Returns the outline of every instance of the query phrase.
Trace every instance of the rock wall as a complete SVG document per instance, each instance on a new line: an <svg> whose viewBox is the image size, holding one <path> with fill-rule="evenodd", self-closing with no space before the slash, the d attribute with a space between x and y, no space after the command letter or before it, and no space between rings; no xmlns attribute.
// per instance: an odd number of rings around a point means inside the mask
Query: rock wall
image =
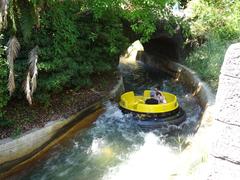
<svg viewBox="0 0 240 180"><path fill-rule="evenodd" d="M217 93L216 98L215 121L214 126L215 136L211 154L211 171L208 179L240 179L240 43L236 43L231 45L226 52L225 57L223 64L221 68L221 73L219 79L219 84Z"/></svg>
<svg viewBox="0 0 240 180"><path fill-rule="evenodd" d="M238 43L230 46L226 53L225 57L224 62L221 68L221 74L219 80L219 84L216 98L217 106L217 111L216 118L226 123L228 123L236 126L240 126L240 43Z"/></svg>

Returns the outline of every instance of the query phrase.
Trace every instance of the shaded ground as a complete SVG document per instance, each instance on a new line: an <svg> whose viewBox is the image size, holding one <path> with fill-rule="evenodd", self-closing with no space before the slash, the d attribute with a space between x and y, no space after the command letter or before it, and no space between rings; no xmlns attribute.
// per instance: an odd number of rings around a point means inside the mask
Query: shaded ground
<svg viewBox="0 0 240 180"><path fill-rule="evenodd" d="M106 96L116 83L117 77L117 73L112 73L103 76L95 78L93 81L93 86L90 88L81 89L80 91L68 90L60 94L56 94L51 97L50 103L47 107L43 105L36 103L31 106L29 106L26 100L11 101L8 105L6 109L5 119L9 121L6 126L0 126L0 139L11 137L16 137L25 132L34 128L43 127L47 122L60 119L65 118L73 114L95 102L105 96Z"/></svg>

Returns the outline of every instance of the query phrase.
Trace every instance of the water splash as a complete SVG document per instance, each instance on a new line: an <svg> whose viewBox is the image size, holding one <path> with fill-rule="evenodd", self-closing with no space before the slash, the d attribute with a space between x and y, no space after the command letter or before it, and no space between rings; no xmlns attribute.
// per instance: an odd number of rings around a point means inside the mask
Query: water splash
<svg viewBox="0 0 240 180"><path fill-rule="evenodd" d="M177 165L177 155L173 152L171 148L165 145L163 140L151 132L146 134L144 138L144 145L139 146L138 150L135 151L130 154L128 159L124 162L118 166L110 169L107 174L103 178L103 180L112 180L133 179L143 180L148 179L154 180L161 179L168 179L170 175L174 173Z"/></svg>

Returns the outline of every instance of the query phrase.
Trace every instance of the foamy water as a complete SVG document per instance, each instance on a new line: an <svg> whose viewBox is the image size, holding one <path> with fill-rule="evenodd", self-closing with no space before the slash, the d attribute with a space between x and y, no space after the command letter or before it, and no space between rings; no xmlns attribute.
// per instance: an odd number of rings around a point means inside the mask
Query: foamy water
<svg viewBox="0 0 240 180"><path fill-rule="evenodd" d="M133 179L144 180L149 179L153 180L162 179L168 179L169 175L173 174L174 170L177 166L177 155L172 151L170 147L166 146L163 141L159 137L152 133L147 133L144 138L144 143L135 151L130 153L128 159L119 165L115 167L109 169L105 176L104 174L103 180L112 180Z"/></svg>

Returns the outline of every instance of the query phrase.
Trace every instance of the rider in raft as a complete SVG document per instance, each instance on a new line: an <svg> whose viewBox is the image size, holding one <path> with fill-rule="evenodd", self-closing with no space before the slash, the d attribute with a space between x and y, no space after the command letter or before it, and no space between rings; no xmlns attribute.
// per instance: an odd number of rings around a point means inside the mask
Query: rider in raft
<svg viewBox="0 0 240 180"><path fill-rule="evenodd" d="M146 104L156 104L167 103L167 102L165 98L161 92L161 91L156 88L153 90L151 90L150 96L151 98L146 100L145 103Z"/></svg>

